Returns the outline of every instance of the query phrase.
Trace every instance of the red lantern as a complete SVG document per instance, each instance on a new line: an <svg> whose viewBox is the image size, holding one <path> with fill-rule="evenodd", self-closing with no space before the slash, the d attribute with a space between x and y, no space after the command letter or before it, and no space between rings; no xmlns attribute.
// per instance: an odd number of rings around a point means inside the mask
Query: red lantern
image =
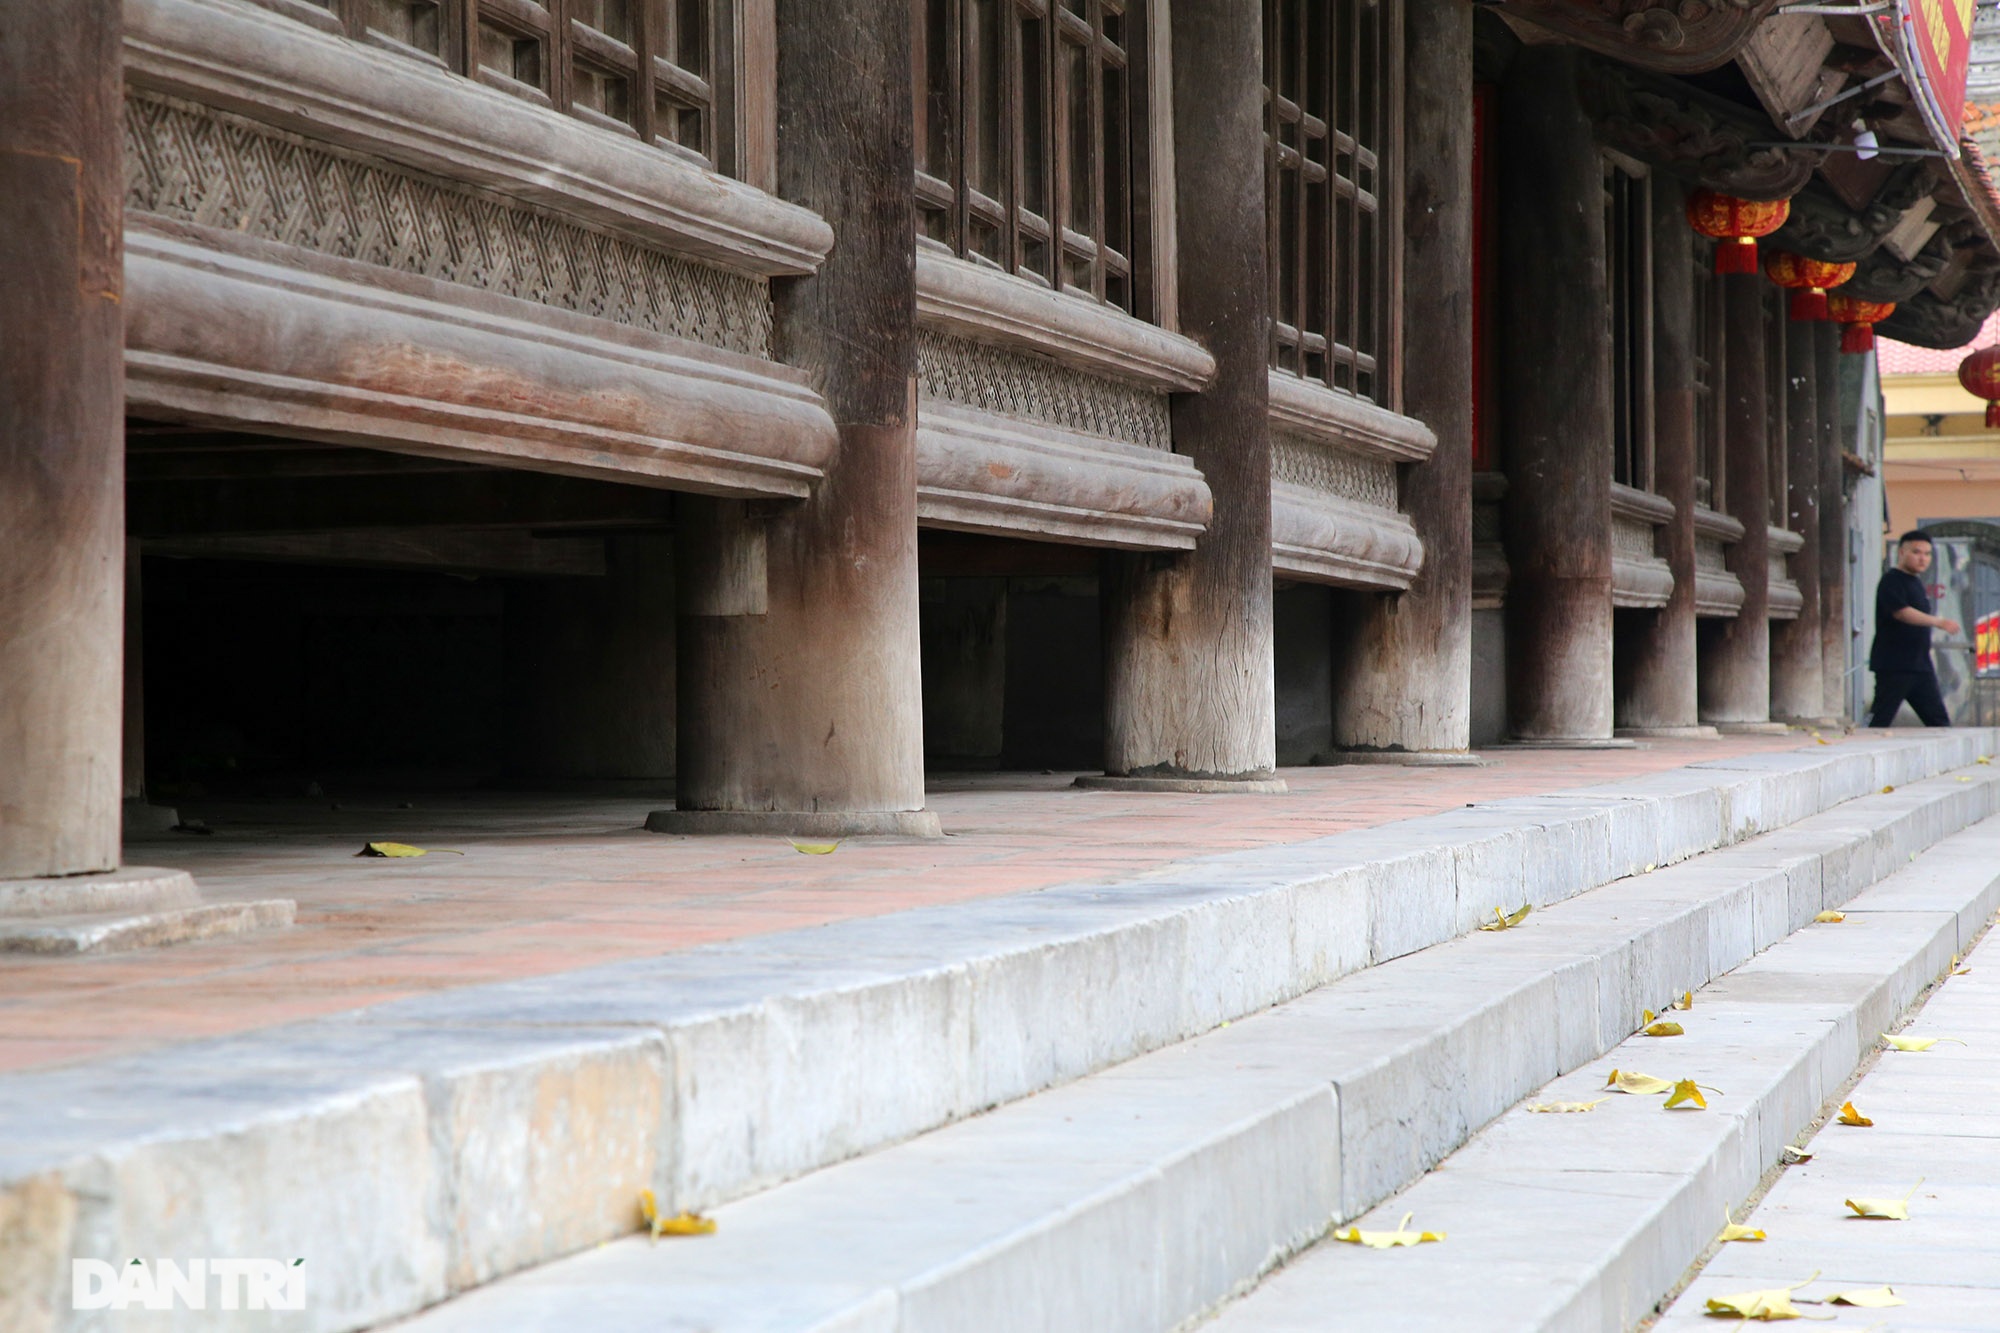
<svg viewBox="0 0 2000 1333"><path fill-rule="evenodd" d="M1827 289L1841 285L1852 277L1858 267L1853 263L1836 264L1812 259L1787 252L1774 252L1765 260L1764 269L1771 282L1793 291L1788 312L1791 319L1797 321L1827 320L1829 316Z"/></svg>
<svg viewBox="0 0 2000 1333"><path fill-rule="evenodd" d="M1974 351L1959 366L1958 376L1962 386L1976 397L1987 400L1985 424L1988 429L2000 429L2000 344Z"/></svg>
<svg viewBox="0 0 2000 1333"><path fill-rule="evenodd" d="M1789 214L1789 201L1755 201L1738 198L1703 189L1689 195L1686 206L1687 218L1693 229L1703 235L1716 239L1714 271L1719 274L1744 274L1757 272L1756 238L1769 235L1785 224Z"/></svg>
<svg viewBox="0 0 2000 1333"><path fill-rule="evenodd" d="M1835 292L1828 295L1829 316L1844 325L1840 348L1844 354L1863 354L1874 350L1875 340L1873 325L1889 317L1896 309L1895 303L1868 301Z"/></svg>

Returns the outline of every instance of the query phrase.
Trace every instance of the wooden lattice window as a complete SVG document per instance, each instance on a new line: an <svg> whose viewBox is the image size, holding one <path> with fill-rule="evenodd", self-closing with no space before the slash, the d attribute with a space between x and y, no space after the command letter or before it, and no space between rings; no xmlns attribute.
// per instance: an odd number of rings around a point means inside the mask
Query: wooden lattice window
<svg viewBox="0 0 2000 1333"><path fill-rule="evenodd" d="M1723 455L1725 402L1720 389L1725 364L1722 281L1712 273L1711 246L1698 243L1694 260L1690 370L1694 400L1695 450L1695 503L1720 511L1726 503L1724 459Z"/></svg>
<svg viewBox="0 0 2000 1333"><path fill-rule="evenodd" d="M1264 0L1268 237L1273 366L1392 407L1395 394L1400 291L1395 135L1401 119L1403 27L1400 0Z"/></svg>
<svg viewBox="0 0 2000 1333"><path fill-rule="evenodd" d="M1609 333L1612 361L1614 480L1649 492L1653 487L1654 425L1653 392L1653 320L1650 180L1637 165L1606 159L1604 165L1604 212L1607 260Z"/></svg>
<svg viewBox="0 0 2000 1333"><path fill-rule="evenodd" d="M1146 265L1144 113L1144 8L1142 0L913 0L916 196L919 233L968 259L1092 297L1150 319L1153 314Z"/></svg>
<svg viewBox="0 0 2000 1333"><path fill-rule="evenodd" d="M275 8L325 10L351 38L428 60L490 86L729 172L741 174L729 88L734 60L716 58L734 49L736 14L731 0L264 0Z"/></svg>

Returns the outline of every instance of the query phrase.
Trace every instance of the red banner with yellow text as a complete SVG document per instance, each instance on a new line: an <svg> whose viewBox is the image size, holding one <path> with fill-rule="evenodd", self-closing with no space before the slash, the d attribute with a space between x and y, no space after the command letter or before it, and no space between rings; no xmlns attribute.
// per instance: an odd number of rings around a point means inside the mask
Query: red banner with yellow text
<svg viewBox="0 0 2000 1333"><path fill-rule="evenodd" d="M1940 147L1956 158L1961 132L1970 49L1974 0L1897 0L1890 49L1922 116Z"/></svg>

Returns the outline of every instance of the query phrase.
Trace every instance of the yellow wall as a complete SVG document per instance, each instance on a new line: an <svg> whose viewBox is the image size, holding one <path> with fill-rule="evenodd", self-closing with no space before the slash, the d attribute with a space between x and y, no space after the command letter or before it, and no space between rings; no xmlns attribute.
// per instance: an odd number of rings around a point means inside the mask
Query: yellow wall
<svg viewBox="0 0 2000 1333"><path fill-rule="evenodd" d="M1884 478L1890 512L1889 531L1901 532L1928 518L2000 518L2000 432L1984 426L1984 403L1959 386L1954 371L1935 374L1882 376L1886 420Z"/></svg>

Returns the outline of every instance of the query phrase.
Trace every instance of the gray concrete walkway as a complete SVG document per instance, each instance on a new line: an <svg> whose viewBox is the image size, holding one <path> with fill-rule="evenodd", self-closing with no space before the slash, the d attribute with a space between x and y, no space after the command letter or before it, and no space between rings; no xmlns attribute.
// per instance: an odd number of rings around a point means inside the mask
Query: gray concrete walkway
<svg viewBox="0 0 2000 1333"><path fill-rule="evenodd" d="M1812 1161L1788 1168L1746 1222L1768 1234L1766 1242L1725 1244L1654 1328L1656 1333L1681 1333L1728 1326L1722 1318L1704 1314L1707 1299L1798 1284L1792 1300L1802 1316L1833 1320L1830 1327L1918 1333L2000 1329L2000 932L1990 932L1957 974L1940 986L1899 1036L1942 1039L1923 1053L1886 1050L1850 1094L1853 1105L1874 1125L1860 1128L1830 1120L1809 1143ZM1878 1309L1807 1303L1842 1292L1888 1285L1907 1305ZM1867 1220L1856 1215L1845 1200L1909 1195L1907 1220Z"/></svg>

